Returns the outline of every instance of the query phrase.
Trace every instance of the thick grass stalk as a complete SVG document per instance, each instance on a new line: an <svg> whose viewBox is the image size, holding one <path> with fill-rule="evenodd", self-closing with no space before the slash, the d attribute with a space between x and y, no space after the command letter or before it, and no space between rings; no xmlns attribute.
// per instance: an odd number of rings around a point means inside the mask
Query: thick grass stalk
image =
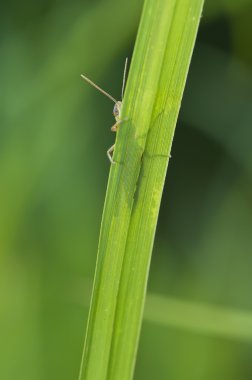
<svg viewBox="0 0 252 380"><path fill-rule="evenodd" d="M150 260L160 203L177 117L203 5L203 0L146 0L140 24L123 105L122 119L128 118L120 128L117 139L114 158L117 164L111 167L101 229L95 278L88 324L80 375L81 380L119 379L126 380L132 378L141 324Z"/></svg>

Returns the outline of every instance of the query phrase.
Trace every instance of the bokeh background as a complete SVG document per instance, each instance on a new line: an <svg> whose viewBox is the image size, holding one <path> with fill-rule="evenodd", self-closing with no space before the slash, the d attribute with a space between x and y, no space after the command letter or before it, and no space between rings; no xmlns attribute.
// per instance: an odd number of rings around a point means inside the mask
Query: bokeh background
<svg viewBox="0 0 252 380"><path fill-rule="evenodd" d="M116 98L120 97L122 74L125 57L132 55L142 4L140 0L89 0L84 1L26 0L22 2L11 0L2 4L0 28L0 75L1 79L0 128L0 380L75 380L78 376L97 248L100 223L109 169L106 150L115 141L111 132L113 103L80 80L80 73L84 73L102 86ZM251 30L252 0L206 0L205 6L178 122L161 208L151 267L148 292L179 300L250 312L252 307L252 107L252 67ZM252 380L252 346L247 339L222 337L200 332L175 328L144 321L134 379Z"/></svg>

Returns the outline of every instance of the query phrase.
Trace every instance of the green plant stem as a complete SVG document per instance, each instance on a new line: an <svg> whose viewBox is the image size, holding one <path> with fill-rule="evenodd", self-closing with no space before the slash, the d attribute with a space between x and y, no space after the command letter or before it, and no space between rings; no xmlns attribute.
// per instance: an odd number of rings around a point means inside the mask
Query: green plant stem
<svg viewBox="0 0 252 380"><path fill-rule="evenodd" d="M144 7L133 57L123 105L122 118L128 120L121 125L118 135L114 159L118 163L111 168L103 215L93 293L80 375L80 379L114 379L131 379L133 374L143 310L150 261L161 197L178 113L204 0L146 0Z"/></svg>

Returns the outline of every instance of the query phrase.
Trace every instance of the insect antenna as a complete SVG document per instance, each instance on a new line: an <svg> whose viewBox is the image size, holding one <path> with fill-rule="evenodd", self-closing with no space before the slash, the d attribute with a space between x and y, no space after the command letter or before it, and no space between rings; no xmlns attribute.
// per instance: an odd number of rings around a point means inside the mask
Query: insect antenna
<svg viewBox="0 0 252 380"><path fill-rule="evenodd" d="M122 98L120 99L123 99L124 94L124 90L125 86L126 76L127 68L128 58L126 58L125 63L123 77L122 92Z"/></svg>
<svg viewBox="0 0 252 380"><path fill-rule="evenodd" d="M109 98L110 99L115 103L117 103L117 100L114 98L112 96L102 89L88 78L82 74L81 73L81 78L83 79L98 90L99 91Z"/></svg>

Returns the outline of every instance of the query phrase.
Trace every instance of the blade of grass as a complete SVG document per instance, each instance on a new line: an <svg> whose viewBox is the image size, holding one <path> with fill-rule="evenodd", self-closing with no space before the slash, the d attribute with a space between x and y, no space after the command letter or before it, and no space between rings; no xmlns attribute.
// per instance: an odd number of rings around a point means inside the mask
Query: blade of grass
<svg viewBox="0 0 252 380"><path fill-rule="evenodd" d="M149 265L163 186L177 117L202 8L203 0L172 0L168 1L146 0L144 6L124 100L122 119L129 119L120 128L116 145L115 157L116 165L111 168L104 208L100 237L95 278L88 324L80 374L80 379L128 379L132 377L142 316Z"/></svg>
<svg viewBox="0 0 252 380"><path fill-rule="evenodd" d="M115 379L120 376L123 380L131 377L133 367L132 363L136 355L136 351L140 329L150 261L161 198L174 132L190 60L203 4L202 0L179 0L174 2L173 15L166 41L166 47L159 79L157 91L142 162L136 197L133 207L125 252L120 284L113 337L111 348L110 370L111 378Z"/></svg>
<svg viewBox="0 0 252 380"><path fill-rule="evenodd" d="M148 294L144 312L144 320L157 324L169 327L174 327L189 330L194 333L199 334L203 333L212 336L220 338L231 339L240 342L252 343L252 315L251 311L224 307L208 304L202 304L195 302L187 301L155 294Z"/></svg>

